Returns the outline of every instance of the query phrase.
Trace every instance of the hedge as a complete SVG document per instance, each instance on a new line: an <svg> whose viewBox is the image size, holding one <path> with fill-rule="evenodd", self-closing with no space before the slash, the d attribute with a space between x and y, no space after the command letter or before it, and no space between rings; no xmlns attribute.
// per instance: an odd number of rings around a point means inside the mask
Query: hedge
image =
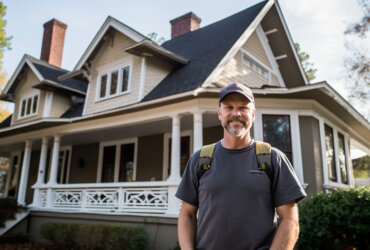
<svg viewBox="0 0 370 250"><path fill-rule="evenodd" d="M149 243L148 236L145 230L141 227L131 227L114 225L94 224L71 223L55 222L51 222L40 225L40 232L43 237L63 249L71 249L75 248L88 249L106 249L108 250L123 249L137 250L148 249Z"/></svg>
<svg viewBox="0 0 370 250"><path fill-rule="evenodd" d="M298 249L343 249L347 248L366 249L370 246L370 187L356 187L358 188L336 189L327 194L321 193L307 199L299 204L300 237L297 244Z"/></svg>

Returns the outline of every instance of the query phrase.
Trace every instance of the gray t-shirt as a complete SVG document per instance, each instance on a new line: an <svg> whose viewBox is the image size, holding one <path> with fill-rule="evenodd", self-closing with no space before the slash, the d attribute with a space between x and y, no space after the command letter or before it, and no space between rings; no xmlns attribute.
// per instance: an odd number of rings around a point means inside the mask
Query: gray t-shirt
<svg viewBox="0 0 370 250"><path fill-rule="evenodd" d="M285 155L276 148L272 148L272 164L275 170L272 195L271 190L270 179L264 171L258 171L258 165L255 150L255 142L246 148L233 150L224 148L219 140L216 145L211 167L199 180L196 173L200 151L194 153L188 163L176 194L179 199L198 207L198 214L196 244L196 249L266 249L270 246L277 227L277 222L275 214L275 208L294 200L297 202L306 196L305 192L299 182L289 161Z"/></svg>

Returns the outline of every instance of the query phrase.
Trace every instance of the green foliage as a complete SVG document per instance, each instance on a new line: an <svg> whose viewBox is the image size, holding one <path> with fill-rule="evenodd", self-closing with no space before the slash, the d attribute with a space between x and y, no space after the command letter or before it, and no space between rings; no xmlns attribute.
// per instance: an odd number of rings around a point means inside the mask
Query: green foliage
<svg viewBox="0 0 370 250"><path fill-rule="evenodd" d="M2 64L3 52L6 49L10 49L10 43L11 37L6 37L5 26L6 28L6 21L4 18L4 17L6 13L6 6L2 3L4 2L0 1L0 64Z"/></svg>
<svg viewBox="0 0 370 250"><path fill-rule="evenodd" d="M4 226L5 221L8 219L10 219L14 218L14 216L18 209L18 205L16 199L12 198L0 198L0 227Z"/></svg>
<svg viewBox="0 0 370 250"><path fill-rule="evenodd" d="M354 177L357 178L363 178L370 177L370 156L368 155L352 160L353 169Z"/></svg>
<svg viewBox="0 0 370 250"><path fill-rule="evenodd" d="M302 49L298 43L294 43L294 45L296 49L305 72L307 77L308 81L315 79L315 74L317 70L317 69L312 68L314 64L308 61L310 56L305 52L300 50Z"/></svg>
<svg viewBox="0 0 370 250"><path fill-rule="evenodd" d="M40 232L43 237L57 245L62 249L69 249L78 247L82 249L105 249L109 250L122 249L128 249L132 250L147 249L149 244L148 236L144 229L140 227L132 227L111 225L95 224L64 223L63 223L49 222L51 223L42 224L40 228Z"/></svg>
<svg viewBox="0 0 370 250"><path fill-rule="evenodd" d="M356 249L367 249L370 244L370 212L370 187L358 187L354 188L335 190L328 194L320 193L307 199L303 202L299 204L300 222L300 235L297 245L299 249L344 249L348 247L356 247Z"/></svg>
<svg viewBox="0 0 370 250"><path fill-rule="evenodd" d="M147 37L151 39L153 41L158 44L162 44L165 40L165 38L163 37L158 37L158 34L155 32L153 32L147 35Z"/></svg>

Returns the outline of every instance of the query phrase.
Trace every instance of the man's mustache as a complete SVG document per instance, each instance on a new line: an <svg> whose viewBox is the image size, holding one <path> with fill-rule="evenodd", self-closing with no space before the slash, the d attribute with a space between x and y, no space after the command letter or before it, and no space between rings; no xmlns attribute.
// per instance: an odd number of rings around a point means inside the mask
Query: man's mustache
<svg viewBox="0 0 370 250"><path fill-rule="evenodd" d="M240 117L231 117L233 118L229 118L227 121L227 125L228 124L233 121L237 121L243 123L245 126L246 124L246 123L245 119L244 119Z"/></svg>

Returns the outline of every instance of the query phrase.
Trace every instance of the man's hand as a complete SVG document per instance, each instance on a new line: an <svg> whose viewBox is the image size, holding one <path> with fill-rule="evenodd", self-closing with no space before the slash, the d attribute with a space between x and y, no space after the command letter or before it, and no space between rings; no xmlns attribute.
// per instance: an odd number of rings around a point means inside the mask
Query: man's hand
<svg viewBox="0 0 370 250"><path fill-rule="evenodd" d="M182 207L178 218L178 235L180 246L182 250L193 250L195 245L196 230L197 224L197 212L198 208L197 207L183 201L182 203Z"/></svg>
<svg viewBox="0 0 370 250"><path fill-rule="evenodd" d="M294 200L293 201L277 207L277 212L279 216L279 226L271 246L271 249L276 250L284 250L293 249L298 238L299 232L298 208Z"/></svg>

